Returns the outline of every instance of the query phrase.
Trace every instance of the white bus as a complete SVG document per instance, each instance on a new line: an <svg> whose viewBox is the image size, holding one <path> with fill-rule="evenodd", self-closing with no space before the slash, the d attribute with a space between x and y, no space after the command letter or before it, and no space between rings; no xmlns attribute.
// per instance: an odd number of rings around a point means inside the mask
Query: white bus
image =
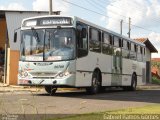
<svg viewBox="0 0 160 120"><path fill-rule="evenodd" d="M50 94L54 94L58 88L63 87L86 88L87 93L94 94L106 88L104 87L121 87L125 90L135 90L137 85L145 83L146 64L145 59L145 45L141 43L134 40L128 38L116 33L74 16L54 16L45 16L29 18L22 21L21 32L20 57L19 63L18 82L19 85L39 85L44 86L46 91ZM15 38L16 40L16 33Z"/></svg>

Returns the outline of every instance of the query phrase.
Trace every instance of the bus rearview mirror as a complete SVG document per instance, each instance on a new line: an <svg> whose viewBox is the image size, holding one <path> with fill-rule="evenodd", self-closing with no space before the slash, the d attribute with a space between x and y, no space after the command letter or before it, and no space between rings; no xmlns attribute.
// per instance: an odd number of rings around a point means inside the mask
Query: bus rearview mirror
<svg viewBox="0 0 160 120"><path fill-rule="evenodd" d="M14 35L14 42L17 42L17 32L15 32Z"/></svg>
<svg viewBox="0 0 160 120"><path fill-rule="evenodd" d="M82 28L81 34L82 38L86 38L87 31L86 28Z"/></svg>

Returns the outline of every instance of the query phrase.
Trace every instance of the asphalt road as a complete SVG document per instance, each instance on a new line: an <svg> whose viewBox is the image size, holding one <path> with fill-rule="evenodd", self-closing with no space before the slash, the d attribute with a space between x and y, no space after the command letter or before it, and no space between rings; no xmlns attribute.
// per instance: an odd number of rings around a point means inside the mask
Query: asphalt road
<svg viewBox="0 0 160 120"><path fill-rule="evenodd" d="M160 103L160 89L152 89L148 90L139 90L134 92L130 92L119 90L111 90L95 95L88 95L84 92L83 91L77 92L60 92L56 93L53 97L44 92L39 92L33 93L25 91L17 92L0 93L0 114L50 114L54 114L65 115L87 113L96 112L119 109L131 107L138 107L142 106L156 103Z"/></svg>

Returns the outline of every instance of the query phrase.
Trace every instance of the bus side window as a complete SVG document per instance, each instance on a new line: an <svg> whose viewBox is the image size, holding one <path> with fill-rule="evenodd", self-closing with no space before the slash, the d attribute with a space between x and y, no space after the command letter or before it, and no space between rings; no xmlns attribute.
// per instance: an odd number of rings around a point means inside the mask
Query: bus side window
<svg viewBox="0 0 160 120"><path fill-rule="evenodd" d="M114 55L119 56L121 56L121 38L120 38L116 36L114 36L114 45L113 49L114 51Z"/></svg>
<svg viewBox="0 0 160 120"><path fill-rule="evenodd" d="M122 43L123 40L120 38L119 39L119 47L122 47L123 46Z"/></svg>
<svg viewBox="0 0 160 120"><path fill-rule="evenodd" d="M143 51L141 46L137 45L137 61L138 61L142 62L143 60Z"/></svg>
<svg viewBox="0 0 160 120"><path fill-rule="evenodd" d="M82 57L87 56L88 52L88 31L87 33L88 29L88 26L82 23L79 23L78 21L77 26L77 32L76 36L77 40L77 57Z"/></svg>
<svg viewBox="0 0 160 120"><path fill-rule="evenodd" d="M131 48L129 49L131 49L130 54L130 59L135 60L137 60L137 45L136 44L132 42L131 44Z"/></svg>
<svg viewBox="0 0 160 120"><path fill-rule="evenodd" d="M130 48L130 44L129 41L128 41L124 39L123 38L122 47L122 57L125 58L129 59Z"/></svg>
<svg viewBox="0 0 160 120"><path fill-rule="evenodd" d="M114 45L115 47L119 47L119 38L114 36Z"/></svg>
<svg viewBox="0 0 160 120"><path fill-rule="evenodd" d="M113 43L113 39L112 35L109 35L110 45L113 45L114 41Z"/></svg>
<svg viewBox="0 0 160 120"><path fill-rule="evenodd" d="M147 49L143 48L143 62L147 61L146 60L146 54L145 56L146 52L145 50Z"/></svg>
<svg viewBox="0 0 160 120"><path fill-rule="evenodd" d="M89 47L90 51L95 52L101 52L101 31L96 30L98 29L90 28L90 33L89 31L90 35L88 36L90 36L89 40L89 44L90 48Z"/></svg>
<svg viewBox="0 0 160 120"><path fill-rule="evenodd" d="M111 55L112 53L111 43L110 36L108 33L103 33L102 36L102 52L103 54L107 54Z"/></svg>

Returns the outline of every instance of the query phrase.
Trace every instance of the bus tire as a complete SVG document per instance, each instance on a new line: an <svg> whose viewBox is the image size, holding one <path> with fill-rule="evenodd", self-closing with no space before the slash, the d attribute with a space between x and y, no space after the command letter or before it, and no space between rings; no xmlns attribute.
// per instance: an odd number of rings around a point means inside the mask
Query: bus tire
<svg viewBox="0 0 160 120"><path fill-rule="evenodd" d="M132 75L132 77L130 89L130 91L135 91L137 86L137 76L134 72Z"/></svg>
<svg viewBox="0 0 160 120"><path fill-rule="evenodd" d="M51 95L54 95L57 89L58 88L56 88L52 86L45 86L45 91Z"/></svg>
<svg viewBox="0 0 160 120"><path fill-rule="evenodd" d="M92 76L92 80L91 87L86 88L87 93L90 94L97 94L99 92L101 84L100 86L100 77L99 73L101 72L97 71L98 72L95 71Z"/></svg>

